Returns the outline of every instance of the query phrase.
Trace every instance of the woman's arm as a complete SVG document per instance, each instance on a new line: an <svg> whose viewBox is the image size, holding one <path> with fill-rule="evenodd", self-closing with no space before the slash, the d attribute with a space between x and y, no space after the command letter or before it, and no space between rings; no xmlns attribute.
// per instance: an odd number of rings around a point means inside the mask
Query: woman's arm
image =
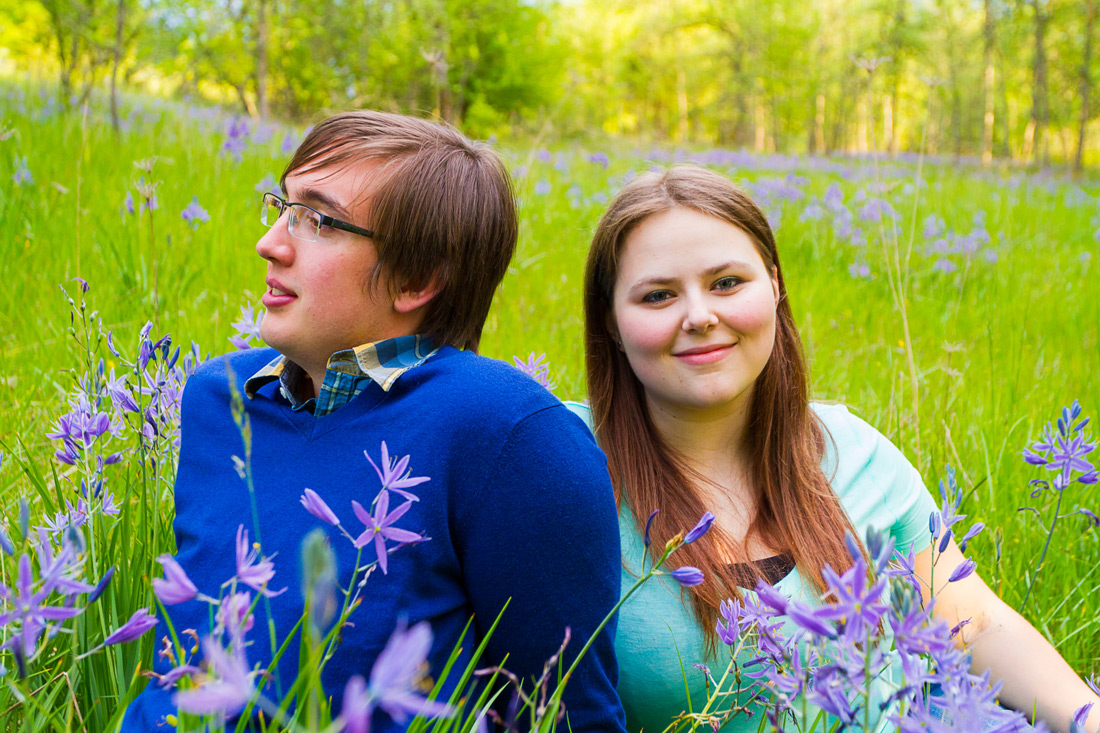
<svg viewBox="0 0 1100 733"><path fill-rule="evenodd" d="M1019 614L993 593L976 573L950 584L946 579L965 558L952 540L936 563L933 576L933 547L929 547L915 557L915 570L921 581L922 594L927 603L932 594L926 582L931 578L935 586L934 615L953 627L968 618L970 622L960 633L960 637L972 653L972 670L978 674L990 669L993 680L1002 681L1001 700L1008 706L1028 714L1034 709L1037 718L1056 731L1068 731L1073 714L1081 706L1090 702L1094 703L1085 727L1088 732L1100 729L1100 700L1070 667L1051 644Z"/></svg>

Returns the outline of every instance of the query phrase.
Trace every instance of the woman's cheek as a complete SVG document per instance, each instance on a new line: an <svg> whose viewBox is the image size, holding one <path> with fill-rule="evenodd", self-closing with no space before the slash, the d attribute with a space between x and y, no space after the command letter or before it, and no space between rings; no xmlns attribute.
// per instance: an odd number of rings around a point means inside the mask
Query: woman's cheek
<svg viewBox="0 0 1100 733"><path fill-rule="evenodd" d="M625 349L640 354L657 354L662 351L670 349L675 337L676 324L670 318L661 318L660 314L652 312L627 312L625 308L618 321L619 333Z"/></svg>
<svg viewBox="0 0 1100 733"><path fill-rule="evenodd" d="M743 300L735 310L731 313L728 321L731 327L742 334L748 335L774 328L776 310L770 289L767 294L755 294L749 299Z"/></svg>

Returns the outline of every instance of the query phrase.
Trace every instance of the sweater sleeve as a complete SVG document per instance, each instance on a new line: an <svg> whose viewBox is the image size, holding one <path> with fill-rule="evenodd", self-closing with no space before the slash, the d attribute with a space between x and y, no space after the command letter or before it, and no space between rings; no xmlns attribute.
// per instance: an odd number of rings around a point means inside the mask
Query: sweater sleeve
<svg viewBox="0 0 1100 733"><path fill-rule="evenodd" d="M510 603L488 645L488 659L495 663L507 656L506 667L527 682L540 675L546 661L558 650L568 626L572 636L564 654L564 672L619 598L620 572L619 535L615 505L604 458L582 422L560 404L538 411L519 422L506 438L483 486L473 488L458 501L458 550L471 603L480 632L487 629L506 602ZM613 649L615 622L613 618L603 629L569 681L563 697L569 728L576 733L625 730L625 718L616 688L618 673Z"/></svg>

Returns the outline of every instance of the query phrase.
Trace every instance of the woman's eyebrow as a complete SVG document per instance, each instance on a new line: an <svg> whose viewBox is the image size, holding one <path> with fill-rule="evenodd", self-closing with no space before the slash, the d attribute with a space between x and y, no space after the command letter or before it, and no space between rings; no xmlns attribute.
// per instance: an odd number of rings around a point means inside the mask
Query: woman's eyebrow
<svg viewBox="0 0 1100 733"><path fill-rule="evenodd" d="M713 276L723 271L731 269L738 270L751 269L751 264L745 261L737 260L732 260L709 268L702 273L707 277Z"/></svg>
<svg viewBox="0 0 1100 733"><path fill-rule="evenodd" d="M739 260L732 260L707 268L702 274L703 278L707 278L712 277L726 270L743 270L751 268L751 264L745 261ZM636 288L646 286L659 286L679 282L679 278L673 277L656 276L637 281L631 287Z"/></svg>

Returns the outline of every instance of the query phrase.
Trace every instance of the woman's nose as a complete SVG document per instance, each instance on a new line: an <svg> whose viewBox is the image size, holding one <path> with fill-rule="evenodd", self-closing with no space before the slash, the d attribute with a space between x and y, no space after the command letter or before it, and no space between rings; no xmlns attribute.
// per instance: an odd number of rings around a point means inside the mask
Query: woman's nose
<svg viewBox="0 0 1100 733"><path fill-rule="evenodd" d="M686 332L705 332L718 324L718 318L705 297L698 295L689 295L685 296L686 309L682 326Z"/></svg>

